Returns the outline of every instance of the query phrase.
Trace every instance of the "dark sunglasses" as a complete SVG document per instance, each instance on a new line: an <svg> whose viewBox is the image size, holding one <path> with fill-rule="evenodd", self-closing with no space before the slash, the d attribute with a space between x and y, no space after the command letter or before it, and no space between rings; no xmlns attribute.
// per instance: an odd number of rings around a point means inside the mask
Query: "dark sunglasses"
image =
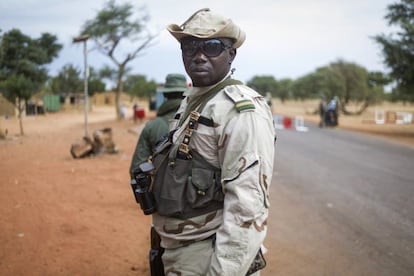
<svg viewBox="0 0 414 276"><path fill-rule="evenodd" d="M200 50L205 56L210 57L217 57L226 49L232 48L229 46L222 42L221 40L217 39L201 40L187 39L183 39L181 42L181 48L183 55L188 57L192 57Z"/></svg>

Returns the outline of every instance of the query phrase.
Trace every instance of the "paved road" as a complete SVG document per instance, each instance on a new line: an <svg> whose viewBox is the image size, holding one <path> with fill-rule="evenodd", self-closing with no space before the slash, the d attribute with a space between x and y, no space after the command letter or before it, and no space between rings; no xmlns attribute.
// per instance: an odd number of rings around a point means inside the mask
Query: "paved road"
<svg viewBox="0 0 414 276"><path fill-rule="evenodd" d="M308 132L297 132L290 130L279 130L278 135L274 178L271 189L271 214L269 224L269 232L266 244L270 250L268 256L268 267L263 275L414 275L414 148L392 143L378 138L337 129L320 129L312 126Z"/></svg>

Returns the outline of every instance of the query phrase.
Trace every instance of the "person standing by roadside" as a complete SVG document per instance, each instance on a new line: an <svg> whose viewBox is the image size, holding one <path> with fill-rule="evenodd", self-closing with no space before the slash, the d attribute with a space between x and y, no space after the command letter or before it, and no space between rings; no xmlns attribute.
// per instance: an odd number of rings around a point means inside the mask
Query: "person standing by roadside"
<svg viewBox="0 0 414 276"><path fill-rule="evenodd" d="M185 70L192 80L193 86L184 93L185 97L171 125L169 138L159 148L153 156L153 193L155 200L156 210L153 214L153 225L161 240L161 245L165 250L162 256L165 275L193 276L198 275L258 275L265 264L263 257L263 243L266 236L269 207L269 189L272 179L274 158L275 132L272 114L265 98L252 89L232 78L232 64L236 56L237 50L245 40L245 34L232 20L202 8L181 25L171 24L166 28L180 44Z"/></svg>
<svg viewBox="0 0 414 276"><path fill-rule="evenodd" d="M338 97L336 96L334 96L329 102L327 106L327 124L330 126L337 126L338 124L338 116L339 108Z"/></svg>
<svg viewBox="0 0 414 276"><path fill-rule="evenodd" d="M320 117L319 127L321 128L325 127L326 117L326 103L325 96L321 96L318 109Z"/></svg>

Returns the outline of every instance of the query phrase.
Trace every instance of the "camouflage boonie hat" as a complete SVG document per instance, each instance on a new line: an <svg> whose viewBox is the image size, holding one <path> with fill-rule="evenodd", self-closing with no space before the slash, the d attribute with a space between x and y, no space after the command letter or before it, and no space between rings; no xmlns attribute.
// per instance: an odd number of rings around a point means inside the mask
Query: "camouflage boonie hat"
<svg viewBox="0 0 414 276"><path fill-rule="evenodd" d="M234 40L234 44L233 47L238 48L242 45L245 40L246 36L245 34L232 20L211 12L209 8L199 10L195 13L181 25L171 24L167 26L167 30L180 42L182 38L189 36L205 39L212 38L230 38Z"/></svg>
<svg viewBox="0 0 414 276"><path fill-rule="evenodd" d="M166 77L166 81L163 89L160 90L164 93L175 92L184 92L188 87L185 76L181 74L168 74Z"/></svg>

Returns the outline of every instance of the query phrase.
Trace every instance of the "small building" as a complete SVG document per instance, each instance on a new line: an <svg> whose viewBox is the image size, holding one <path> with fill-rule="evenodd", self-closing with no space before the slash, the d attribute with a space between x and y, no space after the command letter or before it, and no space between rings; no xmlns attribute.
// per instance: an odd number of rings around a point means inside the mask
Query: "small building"
<svg viewBox="0 0 414 276"><path fill-rule="evenodd" d="M13 118L16 114L16 111L14 105L8 101L5 97L4 98L1 92L0 95L0 116L13 116Z"/></svg>
<svg viewBox="0 0 414 276"><path fill-rule="evenodd" d="M55 112L60 111L61 104L60 101L60 96L58 95L44 95L43 97L43 101L39 101L39 105L40 104L44 106L44 111L51 112Z"/></svg>
<svg viewBox="0 0 414 276"><path fill-rule="evenodd" d="M100 106L106 106L104 105L111 106L115 106L115 102L116 92L110 91L106 92L100 93L95 93L91 98L91 103L92 101L93 105ZM128 94L124 93L121 93L120 102L129 103L131 102L131 98Z"/></svg>

